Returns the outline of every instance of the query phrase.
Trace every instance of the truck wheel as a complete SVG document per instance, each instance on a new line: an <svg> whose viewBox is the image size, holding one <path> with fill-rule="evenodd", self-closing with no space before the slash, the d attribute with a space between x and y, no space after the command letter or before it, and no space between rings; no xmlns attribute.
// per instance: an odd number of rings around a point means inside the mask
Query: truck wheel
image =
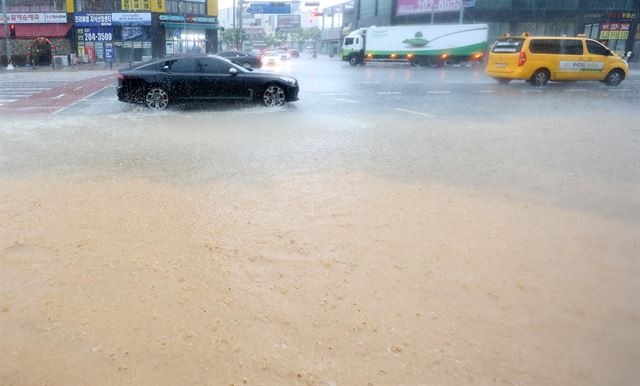
<svg viewBox="0 0 640 386"><path fill-rule="evenodd" d="M359 64L359 60L357 56L355 55L351 55L349 58L349 63L351 66L355 66Z"/></svg>

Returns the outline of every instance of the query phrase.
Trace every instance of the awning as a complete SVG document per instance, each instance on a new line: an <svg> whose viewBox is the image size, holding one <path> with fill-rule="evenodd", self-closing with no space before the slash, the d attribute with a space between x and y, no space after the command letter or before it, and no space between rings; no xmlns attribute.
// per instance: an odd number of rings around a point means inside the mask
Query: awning
<svg viewBox="0 0 640 386"><path fill-rule="evenodd" d="M189 30L190 29L198 29L219 30L223 30L225 29L217 24L192 23L165 22L161 23L166 27L171 28L177 28Z"/></svg>
<svg viewBox="0 0 640 386"><path fill-rule="evenodd" d="M69 31L72 25L69 23L65 24L15 24L16 34L16 38L25 38L48 37L64 37Z"/></svg>

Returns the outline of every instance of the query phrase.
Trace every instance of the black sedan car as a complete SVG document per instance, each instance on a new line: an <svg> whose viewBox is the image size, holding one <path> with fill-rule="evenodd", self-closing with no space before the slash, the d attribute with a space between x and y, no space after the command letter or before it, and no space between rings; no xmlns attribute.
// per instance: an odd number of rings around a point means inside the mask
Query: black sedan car
<svg viewBox="0 0 640 386"><path fill-rule="evenodd" d="M120 101L134 103L142 103L154 110L165 110L170 103L200 100L241 100L258 101L269 107L281 106L288 102L298 100L299 85L296 79L285 75L257 70L247 69L219 56L212 55L208 56L176 56L153 61L121 71L118 75L118 83L117 94Z"/></svg>
<svg viewBox="0 0 640 386"><path fill-rule="evenodd" d="M261 68L261 62L259 58L253 55L238 51L223 51L216 54L228 59L233 62L241 66L248 68Z"/></svg>

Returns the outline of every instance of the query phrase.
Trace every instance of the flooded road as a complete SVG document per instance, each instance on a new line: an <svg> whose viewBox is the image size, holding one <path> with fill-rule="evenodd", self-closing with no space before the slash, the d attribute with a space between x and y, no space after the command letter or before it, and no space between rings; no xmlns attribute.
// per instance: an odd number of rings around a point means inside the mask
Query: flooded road
<svg viewBox="0 0 640 386"><path fill-rule="evenodd" d="M118 112L99 114L112 107L108 90L46 120L23 116L4 121L1 134L0 239L2 294L0 301L1 341L0 384L298 384L303 385L384 384L631 384L640 377L640 306L639 153L640 130L630 101L604 100L603 110L587 110L594 101L584 94L563 109L541 114L528 108L524 98L518 107L472 117L466 114L425 117L394 110L373 114L371 104L334 101L355 96L307 96L311 100L273 111L251 106L189 109L153 114L134 106ZM441 111L453 111L465 97L440 100ZM538 100L549 105L561 103L563 96L552 93ZM484 106L496 106L513 96L497 94ZM389 69L372 69L380 77Z"/></svg>

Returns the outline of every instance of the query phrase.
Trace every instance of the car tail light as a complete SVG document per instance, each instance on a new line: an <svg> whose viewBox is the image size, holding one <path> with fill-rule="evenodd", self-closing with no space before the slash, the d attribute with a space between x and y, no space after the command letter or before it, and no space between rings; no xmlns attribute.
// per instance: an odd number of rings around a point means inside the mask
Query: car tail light
<svg viewBox="0 0 640 386"><path fill-rule="evenodd" d="M408 60L409 59L413 58L414 55L410 53L408 54L407 55Z"/></svg>
<svg viewBox="0 0 640 386"><path fill-rule="evenodd" d="M527 58L525 53L524 51L520 51L518 61L518 66L523 66L526 62Z"/></svg>

